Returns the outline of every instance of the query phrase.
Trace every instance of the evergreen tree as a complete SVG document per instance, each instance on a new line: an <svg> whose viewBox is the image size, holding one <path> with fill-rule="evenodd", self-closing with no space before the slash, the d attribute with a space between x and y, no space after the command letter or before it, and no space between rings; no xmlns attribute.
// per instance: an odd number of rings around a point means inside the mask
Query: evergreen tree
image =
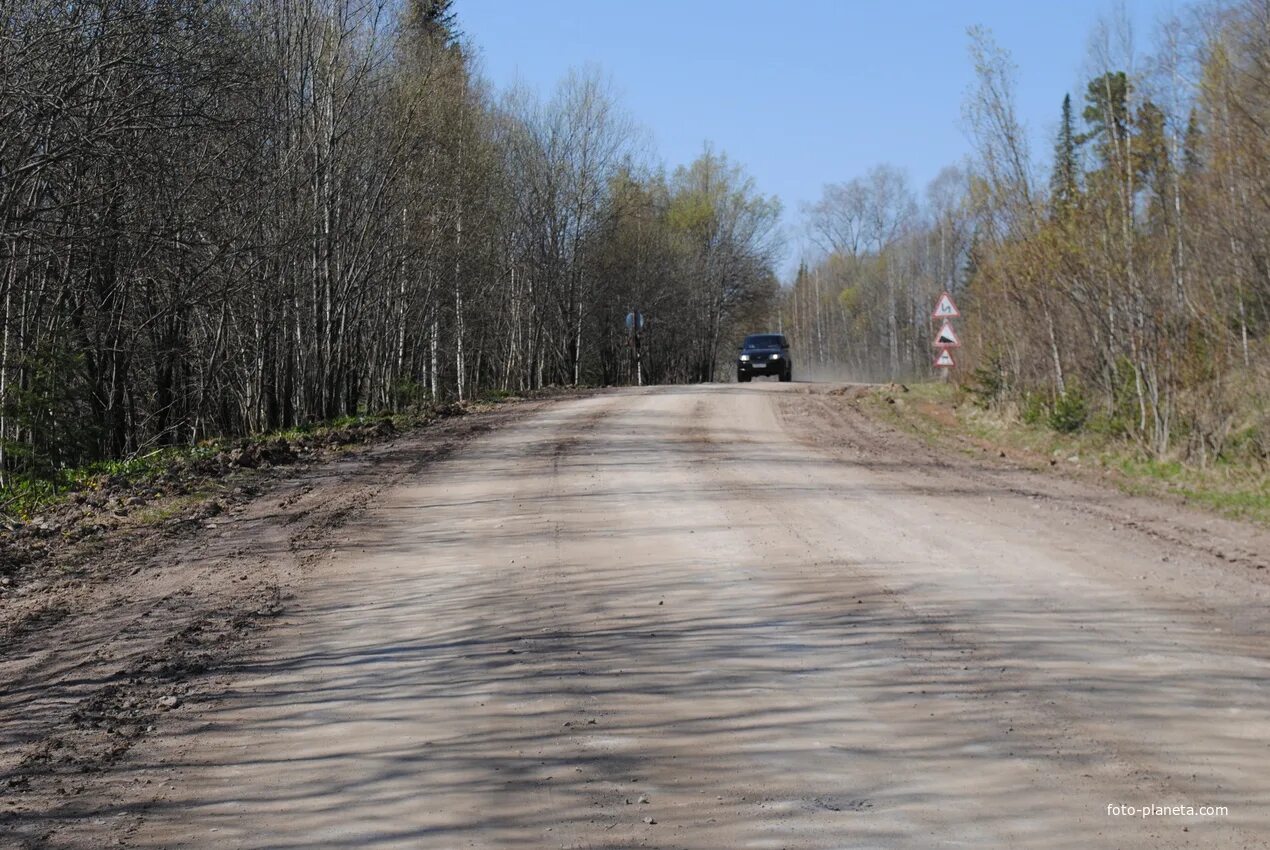
<svg viewBox="0 0 1270 850"><path fill-rule="evenodd" d="M1074 131L1071 100L1069 93L1063 98L1061 124L1055 147L1054 165L1051 180L1051 213L1057 219L1065 219L1075 203L1078 191L1077 160L1077 139Z"/></svg>
<svg viewBox="0 0 1270 850"><path fill-rule="evenodd" d="M1148 99L1138 110L1135 121L1136 133L1133 148L1133 158L1135 173L1142 186L1149 188L1151 195L1151 218L1166 217L1171 203L1169 199L1173 177L1167 137L1166 118L1163 111Z"/></svg>
<svg viewBox="0 0 1270 850"><path fill-rule="evenodd" d="M432 39L448 44L458 39L460 34L457 25L457 16L453 9L453 0L414 0L410 4L406 25L417 28Z"/></svg>
<svg viewBox="0 0 1270 850"><path fill-rule="evenodd" d="M1094 142L1100 159L1105 163L1114 162L1118 148L1128 138L1130 119L1128 103L1131 92L1131 86L1124 71L1104 73L1089 82L1085 96L1086 106L1081 115L1091 130L1079 138L1079 143Z"/></svg>
<svg viewBox="0 0 1270 850"><path fill-rule="evenodd" d="M1186 132L1184 137L1182 158L1183 162L1183 174L1192 175L1198 174L1202 166L1200 149L1202 142L1202 134L1197 111L1193 106L1189 114Z"/></svg>

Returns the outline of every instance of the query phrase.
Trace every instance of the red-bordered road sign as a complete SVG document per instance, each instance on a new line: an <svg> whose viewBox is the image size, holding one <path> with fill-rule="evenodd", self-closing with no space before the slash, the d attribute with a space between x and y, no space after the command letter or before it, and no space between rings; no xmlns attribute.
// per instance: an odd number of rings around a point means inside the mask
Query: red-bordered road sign
<svg viewBox="0 0 1270 850"><path fill-rule="evenodd" d="M933 343L935 347L947 349L961 346L960 341L950 322L944 321Z"/></svg>
<svg viewBox="0 0 1270 850"><path fill-rule="evenodd" d="M943 319L959 317L961 315L950 294L946 291L941 294L932 314L932 318L939 318Z"/></svg>

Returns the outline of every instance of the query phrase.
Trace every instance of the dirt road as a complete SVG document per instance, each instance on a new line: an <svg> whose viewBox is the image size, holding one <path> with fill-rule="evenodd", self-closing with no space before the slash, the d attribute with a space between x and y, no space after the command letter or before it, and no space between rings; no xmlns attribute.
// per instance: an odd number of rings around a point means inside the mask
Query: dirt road
<svg viewBox="0 0 1270 850"><path fill-rule="evenodd" d="M338 534L272 631L244 664L222 676L223 692L165 716L172 730L138 744L122 782L158 782L160 803L142 812L120 841L141 848L437 848L1248 847L1270 846L1270 652L1264 532L974 458L948 457L874 424L826 387L757 384L632 390L560 402L487 434L383 492ZM1108 815L1108 805L1225 806L1225 815Z"/></svg>

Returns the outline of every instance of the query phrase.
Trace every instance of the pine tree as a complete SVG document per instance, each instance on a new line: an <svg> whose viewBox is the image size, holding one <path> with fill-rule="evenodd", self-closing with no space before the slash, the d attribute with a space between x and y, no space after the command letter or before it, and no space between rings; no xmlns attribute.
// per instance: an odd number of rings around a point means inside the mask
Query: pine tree
<svg viewBox="0 0 1270 850"><path fill-rule="evenodd" d="M1085 98L1087 103L1082 115L1091 130L1077 139L1079 145L1092 140L1096 144L1096 151L1105 165L1116 160L1121 146L1128 137L1131 118L1128 105L1132 87L1125 72L1107 72L1089 82Z"/></svg>
<svg viewBox="0 0 1270 850"><path fill-rule="evenodd" d="M1076 152L1077 140L1074 132L1071 99L1069 94L1064 97L1062 107L1062 120L1055 148L1054 164L1050 187L1051 191L1051 212L1055 219L1065 219L1075 203L1078 191L1077 174L1078 165Z"/></svg>
<svg viewBox="0 0 1270 850"><path fill-rule="evenodd" d="M1170 205L1170 188L1173 184L1173 164L1170 159L1165 114L1152 101L1146 100L1138 110L1135 120L1136 133L1132 157L1137 178L1151 191L1151 214L1153 218L1168 217Z"/></svg>
<svg viewBox="0 0 1270 850"><path fill-rule="evenodd" d="M1183 173L1189 176L1197 174L1201 170L1202 162L1200 149L1202 142L1202 132L1197 111L1193 106L1189 114L1183 145Z"/></svg>
<svg viewBox="0 0 1270 850"><path fill-rule="evenodd" d="M452 7L454 0L412 0L407 7L403 28L428 42L448 46L455 44L460 37L457 21L457 16Z"/></svg>

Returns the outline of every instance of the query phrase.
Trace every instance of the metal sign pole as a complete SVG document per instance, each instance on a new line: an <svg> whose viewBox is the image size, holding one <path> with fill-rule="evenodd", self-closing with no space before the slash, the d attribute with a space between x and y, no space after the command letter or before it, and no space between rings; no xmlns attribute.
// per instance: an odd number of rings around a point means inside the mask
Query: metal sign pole
<svg viewBox="0 0 1270 850"><path fill-rule="evenodd" d="M642 355L639 335L637 334L635 338L635 352L636 370L637 386L642 387Z"/></svg>
<svg viewBox="0 0 1270 850"><path fill-rule="evenodd" d="M641 333L644 323L644 317L638 309L631 309L628 313L625 321L629 336L629 343L633 351L637 386L642 386L642 366Z"/></svg>

